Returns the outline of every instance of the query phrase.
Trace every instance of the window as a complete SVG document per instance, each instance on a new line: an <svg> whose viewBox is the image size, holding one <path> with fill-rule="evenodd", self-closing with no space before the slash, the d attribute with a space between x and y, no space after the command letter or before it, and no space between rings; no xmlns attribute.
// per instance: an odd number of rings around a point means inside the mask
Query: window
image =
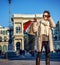
<svg viewBox="0 0 60 65"><path fill-rule="evenodd" d="M4 36L6 34L4 30L3 33Z"/></svg>
<svg viewBox="0 0 60 65"><path fill-rule="evenodd" d="M16 29L16 33L21 33L22 31L22 23L20 22L15 22L16 27L17 25Z"/></svg>
<svg viewBox="0 0 60 65"><path fill-rule="evenodd" d="M8 50L8 48L5 44L3 47L3 52L7 52Z"/></svg>
<svg viewBox="0 0 60 65"><path fill-rule="evenodd" d="M59 36L59 41L60 39L60 34Z"/></svg>
<svg viewBox="0 0 60 65"><path fill-rule="evenodd" d="M20 33L21 31L20 27L16 27L16 33Z"/></svg>
<svg viewBox="0 0 60 65"><path fill-rule="evenodd" d="M54 40L57 40L57 36L54 36Z"/></svg>
<svg viewBox="0 0 60 65"><path fill-rule="evenodd" d="M9 31L6 31L6 35L10 34L9 33Z"/></svg>
<svg viewBox="0 0 60 65"><path fill-rule="evenodd" d="M0 51L2 51L2 46L0 44Z"/></svg>
<svg viewBox="0 0 60 65"><path fill-rule="evenodd" d="M4 37L4 41L6 42L7 41L7 37L5 35Z"/></svg>
<svg viewBox="0 0 60 65"><path fill-rule="evenodd" d="M0 42L2 42L2 37L0 35Z"/></svg>
<svg viewBox="0 0 60 65"><path fill-rule="evenodd" d="M2 30L0 30L0 34L2 34Z"/></svg>
<svg viewBox="0 0 60 65"><path fill-rule="evenodd" d="M57 48L57 50L60 49L60 45L58 43Z"/></svg>

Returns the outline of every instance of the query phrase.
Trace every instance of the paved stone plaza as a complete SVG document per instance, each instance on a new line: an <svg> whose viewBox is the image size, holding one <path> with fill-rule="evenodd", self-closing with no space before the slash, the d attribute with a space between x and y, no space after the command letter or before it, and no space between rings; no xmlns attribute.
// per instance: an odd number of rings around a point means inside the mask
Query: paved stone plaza
<svg viewBox="0 0 60 65"><path fill-rule="evenodd" d="M0 65L36 65L35 62L35 60L0 60ZM55 61L57 62L54 61L51 61L50 65L60 65L60 62ZM41 65L45 65L45 61L41 61Z"/></svg>

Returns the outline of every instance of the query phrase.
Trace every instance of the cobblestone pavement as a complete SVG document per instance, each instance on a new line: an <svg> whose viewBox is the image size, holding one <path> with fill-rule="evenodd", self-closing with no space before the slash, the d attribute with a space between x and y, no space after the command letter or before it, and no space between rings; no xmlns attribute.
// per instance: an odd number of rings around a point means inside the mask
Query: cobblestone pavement
<svg viewBox="0 0 60 65"><path fill-rule="evenodd" d="M35 62L35 60L0 60L0 65L36 65ZM60 65L60 62L55 61L57 62L53 61L52 61L51 60L50 65ZM45 61L41 61L41 65L45 65Z"/></svg>

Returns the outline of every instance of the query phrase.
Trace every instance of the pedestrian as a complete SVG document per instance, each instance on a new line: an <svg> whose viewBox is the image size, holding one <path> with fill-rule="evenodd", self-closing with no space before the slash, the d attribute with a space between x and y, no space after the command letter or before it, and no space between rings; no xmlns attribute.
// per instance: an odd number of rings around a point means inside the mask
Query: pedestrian
<svg viewBox="0 0 60 65"><path fill-rule="evenodd" d="M54 51L53 42L52 33L51 29L54 28L55 28L55 24L51 16L49 11L44 11L43 14L43 16L41 20L40 21L39 23L37 20L37 18L34 18L34 21L32 21L30 26L29 31L28 33L32 35L35 35L36 41L37 39L37 49L38 51L36 59L36 65L40 65L40 61L43 48L44 46L45 50L46 61L46 65L50 65L50 52L53 52ZM36 38L36 37L37 37L38 38Z"/></svg>
<svg viewBox="0 0 60 65"><path fill-rule="evenodd" d="M40 65L40 60L43 47L45 48L45 52L46 60L46 65L50 65L50 54L49 56L50 52L54 51L53 42L52 36L52 32L51 29L55 27L55 24L51 16L49 11L44 11L43 14L42 20L38 23L41 24L37 26L39 26L38 29L38 44L37 42L38 46L37 49L38 47L38 51L36 59L36 65Z"/></svg>

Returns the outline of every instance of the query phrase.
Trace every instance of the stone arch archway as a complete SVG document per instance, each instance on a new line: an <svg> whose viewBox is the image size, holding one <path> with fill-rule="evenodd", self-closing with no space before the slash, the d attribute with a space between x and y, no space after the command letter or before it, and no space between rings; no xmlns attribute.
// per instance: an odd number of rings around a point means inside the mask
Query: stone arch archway
<svg viewBox="0 0 60 65"><path fill-rule="evenodd" d="M16 51L19 51L20 49L20 44L22 43L18 42L16 44Z"/></svg>
<svg viewBox="0 0 60 65"><path fill-rule="evenodd" d="M6 45L4 45L3 48L3 52L7 52L8 49Z"/></svg>

